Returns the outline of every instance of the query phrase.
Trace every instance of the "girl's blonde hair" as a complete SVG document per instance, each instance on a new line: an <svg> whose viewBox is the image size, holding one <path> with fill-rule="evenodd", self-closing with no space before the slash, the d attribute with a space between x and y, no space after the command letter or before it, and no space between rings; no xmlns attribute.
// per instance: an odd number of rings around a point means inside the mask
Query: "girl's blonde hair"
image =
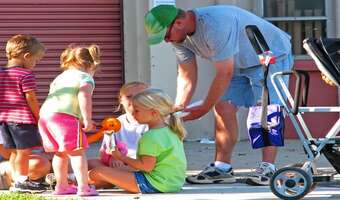
<svg viewBox="0 0 340 200"><path fill-rule="evenodd" d="M138 81L134 81L132 82L127 83L123 85L122 85L119 91L119 97L118 95L119 102L122 102L121 101L122 95L123 97L126 93L126 91L132 88L141 87L144 89L148 88L149 86L150 88L149 84L142 82ZM119 104L117 108L115 111L116 112L122 111L124 112L126 111L122 110L122 106L121 103L120 103Z"/></svg>
<svg viewBox="0 0 340 200"><path fill-rule="evenodd" d="M95 45L91 45L87 47L75 45L76 44L70 44L63 52L60 57L60 61L62 70L65 70L71 67L76 67L80 69L95 71L98 70L100 63L100 50L99 46Z"/></svg>
<svg viewBox="0 0 340 200"><path fill-rule="evenodd" d="M12 37L7 41L6 48L6 57L10 60L14 58L16 58L23 54L28 53L32 55L39 55L37 54L42 53L46 50L45 49L44 45L38 41L39 40L34 37L29 35L23 35L19 34Z"/></svg>
<svg viewBox="0 0 340 200"><path fill-rule="evenodd" d="M143 91L142 92L135 95L132 100L134 104L138 105L147 109L154 109L158 111L161 115L170 128L179 138L182 142L185 136L186 132L181 119L174 114L173 107L174 105L170 97L160 89L154 89L150 88Z"/></svg>

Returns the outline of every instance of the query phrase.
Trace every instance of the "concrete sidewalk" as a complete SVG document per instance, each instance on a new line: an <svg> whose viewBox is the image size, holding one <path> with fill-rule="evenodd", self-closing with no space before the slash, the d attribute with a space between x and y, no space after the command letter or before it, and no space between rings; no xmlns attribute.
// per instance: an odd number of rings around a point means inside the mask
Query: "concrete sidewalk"
<svg viewBox="0 0 340 200"><path fill-rule="evenodd" d="M93 197L86 197L85 199L107 200L112 199L122 200L129 199L129 200L138 199L148 200L159 199L165 200L169 199L186 200L190 199L195 200L217 200L221 199L242 200L264 199L269 200L278 198L270 192L269 186L249 186L243 183L244 178L257 163L261 158L261 151L251 149L248 141L240 141L236 146L233 156L233 166L238 177L238 182L234 184L218 184L196 185L185 184L182 192L174 194L164 193L166 194L130 194L118 189L104 190L99 190L101 196ZM215 146L214 144L203 144L191 141L192 142L185 142L185 147L188 163L188 169L187 174L195 174L205 167L208 163L213 161ZM285 146L280 148L277 160L277 168L287 165L307 161L299 140L287 140ZM321 184L315 191L307 195L305 199L315 200L328 199L340 199L340 190L334 185ZM98 155L99 143L92 145L88 153L88 158L93 158ZM318 163L318 168L324 168L328 170L333 170L327 160L321 158ZM49 191L43 194L43 196L55 198ZM58 199L77 198L76 196L68 196L60 197L59 195Z"/></svg>
<svg viewBox="0 0 340 200"><path fill-rule="evenodd" d="M130 194L118 189L106 190L99 190L101 196L81 198L83 199L98 200L123 200L127 199L131 200L140 199L147 200L160 199L165 200L169 199L184 200L223 200L227 199L234 200L249 200L262 199L269 200L278 198L270 191L269 186L249 186L243 183L244 178L261 158L261 150L252 150L248 141L240 141L236 146L233 156L233 167L238 178L238 182L234 184L218 184L196 185L185 184L182 192L174 194L165 193L163 194ZM188 163L188 174L193 174L198 172L204 168L208 163L213 161L215 146L214 144L202 144L198 142L185 142L185 147ZM277 160L277 168L287 165L306 161L307 158L303 151L300 141L296 140L286 140L285 147L280 148ZM304 199L316 200L331 199L340 199L340 189L336 186L340 185L337 180L336 184L320 184L314 191L307 195ZM92 145L88 153L88 157L93 158L98 155L99 143ZM321 158L317 164L317 168L324 168L328 170L333 170L327 160ZM77 196L58 196L58 199L77 199ZM57 196L52 196L50 190L40 195L48 197L57 198Z"/></svg>

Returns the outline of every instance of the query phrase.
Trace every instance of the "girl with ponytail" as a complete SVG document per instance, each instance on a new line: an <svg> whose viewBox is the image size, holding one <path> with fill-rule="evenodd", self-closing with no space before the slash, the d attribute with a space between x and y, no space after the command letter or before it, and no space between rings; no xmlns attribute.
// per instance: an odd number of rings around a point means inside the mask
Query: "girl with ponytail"
<svg viewBox="0 0 340 200"><path fill-rule="evenodd" d="M123 155L117 150L112 151L111 154L115 159L120 160L136 170L135 172L128 171L124 171L113 168L105 167L97 168L90 171L89 175L92 180L100 179L130 192L137 193L179 192L185 182L186 160L183 145L183 139L185 135L185 131L181 119L176 116L173 112L174 105L168 95L159 89L147 89L132 97L132 114L139 124L147 124L149 129L139 140L136 159L131 158Z"/></svg>

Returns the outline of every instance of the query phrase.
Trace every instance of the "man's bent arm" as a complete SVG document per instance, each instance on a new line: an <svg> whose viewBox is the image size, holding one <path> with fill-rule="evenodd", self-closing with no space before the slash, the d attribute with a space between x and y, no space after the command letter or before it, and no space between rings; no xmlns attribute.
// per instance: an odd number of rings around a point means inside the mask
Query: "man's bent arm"
<svg viewBox="0 0 340 200"><path fill-rule="evenodd" d="M208 112L216 103L217 103L224 93L225 91L229 86L230 81L233 75L234 66L234 62L233 58L229 59L220 61L214 63L214 66L216 70L216 74L211 84L206 98L203 104L207 109Z"/></svg>
<svg viewBox="0 0 340 200"><path fill-rule="evenodd" d="M185 63L181 64L178 65L177 80L177 89L175 105L177 106L184 107L189 103L193 95L196 88L197 82L197 63L195 58L192 59Z"/></svg>

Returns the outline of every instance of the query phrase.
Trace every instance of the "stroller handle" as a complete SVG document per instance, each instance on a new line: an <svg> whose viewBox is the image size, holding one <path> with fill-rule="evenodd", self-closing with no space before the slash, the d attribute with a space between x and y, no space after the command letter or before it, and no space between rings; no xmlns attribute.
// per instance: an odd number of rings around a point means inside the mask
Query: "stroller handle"
<svg viewBox="0 0 340 200"><path fill-rule="evenodd" d="M247 25L245 29L248 37L253 47L258 55L262 54L266 52L270 51L270 50L263 36L257 26L253 25Z"/></svg>
<svg viewBox="0 0 340 200"><path fill-rule="evenodd" d="M291 70L293 71L289 71L281 72L282 75L289 75L294 74L296 78L295 88L294 99L294 105L291 110L291 111L295 116L299 111L299 107L301 106L305 106L307 105L308 95L309 85L309 81L310 77L308 71L298 70ZM302 82L302 75L304 79L304 80L303 84ZM301 95L301 90L302 92L302 98Z"/></svg>

